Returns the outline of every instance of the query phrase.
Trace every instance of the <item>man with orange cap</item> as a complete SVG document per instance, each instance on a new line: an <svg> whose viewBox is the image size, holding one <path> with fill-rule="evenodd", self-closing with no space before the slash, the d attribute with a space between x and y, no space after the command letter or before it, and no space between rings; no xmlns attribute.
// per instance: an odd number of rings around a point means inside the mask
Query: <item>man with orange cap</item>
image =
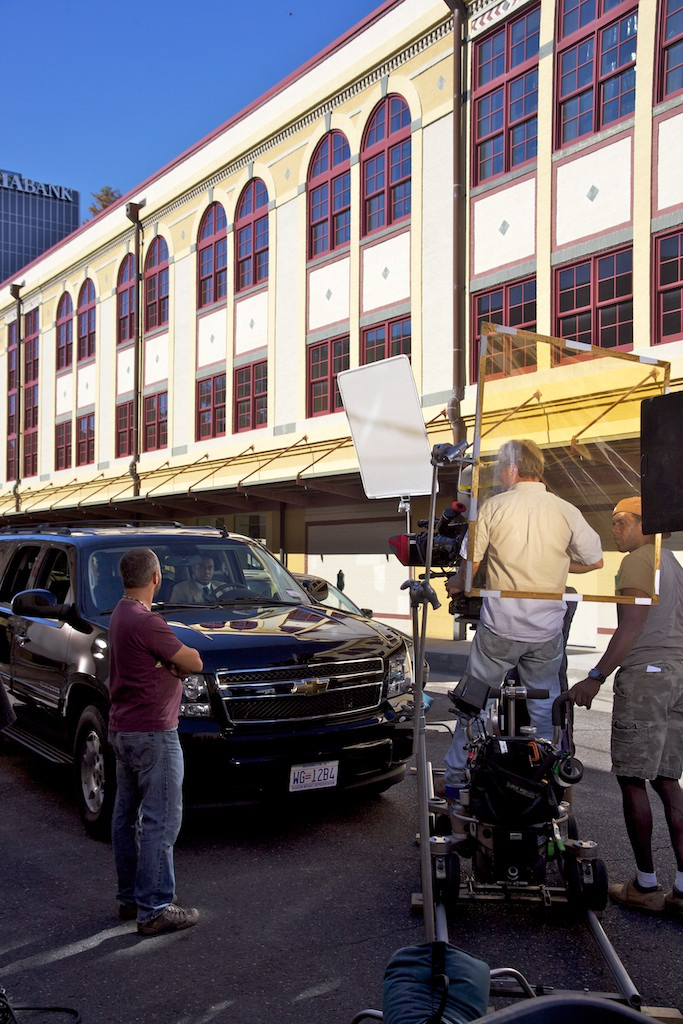
<svg viewBox="0 0 683 1024"><path fill-rule="evenodd" d="M615 679L611 740L612 768L621 789L626 828L635 858L637 872L629 881L609 885L609 895L617 902L652 914L668 911L683 919L683 791L678 781L683 773L683 569L671 551L661 550L659 601L655 604L618 604L618 625L602 657L586 678L569 689L573 702L588 709L607 676L620 667ZM654 593L654 536L643 534L641 498L632 496L617 502L612 515L612 527L618 551L627 552L620 567L616 583L616 595L650 599ZM646 784L647 780L662 801L677 865L674 886L665 896L658 882L652 854L652 813Z"/></svg>

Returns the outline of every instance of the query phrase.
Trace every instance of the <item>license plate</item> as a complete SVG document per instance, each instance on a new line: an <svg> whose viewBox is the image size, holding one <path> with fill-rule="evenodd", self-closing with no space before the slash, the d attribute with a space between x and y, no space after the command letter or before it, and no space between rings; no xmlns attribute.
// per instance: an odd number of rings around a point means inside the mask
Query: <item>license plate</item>
<svg viewBox="0 0 683 1024"><path fill-rule="evenodd" d="M334 787L337 783L339 761L334 761L302 765L295 765L291 767L290 774L289 791L293 792Z"/></svg>

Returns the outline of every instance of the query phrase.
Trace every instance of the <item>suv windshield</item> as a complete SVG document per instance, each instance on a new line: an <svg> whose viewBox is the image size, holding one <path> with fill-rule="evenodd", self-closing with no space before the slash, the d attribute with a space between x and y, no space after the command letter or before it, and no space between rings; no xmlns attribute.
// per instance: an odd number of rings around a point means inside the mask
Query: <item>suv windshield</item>
<svg viewBox="0 0 683 1024"><path fill-rule="evenodd" d="M122 555L133 546L151 546L158 556L162 572L162 582L154 603L166 606L206 606L244 602L299 604L311 602L303 590L270 552L244 538L231 537L183 536L148 542L145 537L128 538L124 544L103 537L99 545L90 549L88 556L88 576L87 599L96 613L111 612L124 592L118 568Z"/></svg>

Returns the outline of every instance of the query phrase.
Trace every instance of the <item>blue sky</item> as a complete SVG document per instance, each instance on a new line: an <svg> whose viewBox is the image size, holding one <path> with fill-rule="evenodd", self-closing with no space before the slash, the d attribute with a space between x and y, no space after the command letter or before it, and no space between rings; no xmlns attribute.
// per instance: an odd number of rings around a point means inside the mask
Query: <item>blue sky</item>
<svg viewBox="0 0 683 1024"><path fill-rule="evenodd" d="M382 0L342 0L337 4L312 0L259 0L259 4L235 0L191 2L147 0L121 0L111 5L94 4L91 0L35 0L27 5L11 0L0 0L0 32L2 40L3 107L0 122L0 167L33 179L74 188L81 192L81 220L87 217L92 194L106 184L125 194L289 74L379 6Z"/></svg>

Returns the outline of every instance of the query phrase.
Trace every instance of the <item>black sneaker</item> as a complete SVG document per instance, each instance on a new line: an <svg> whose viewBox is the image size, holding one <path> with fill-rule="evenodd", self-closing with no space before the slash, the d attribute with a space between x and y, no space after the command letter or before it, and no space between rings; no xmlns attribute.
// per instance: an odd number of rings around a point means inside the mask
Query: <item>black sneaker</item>
<svg viewBox="0 0 683 1024"><path fill-rule="evenodd" d="M138 935L152 936L186 929L193 926L197 923L199 916L198 910L194 908L185 909L170 903L159 915L137 925Z"/></svg>

